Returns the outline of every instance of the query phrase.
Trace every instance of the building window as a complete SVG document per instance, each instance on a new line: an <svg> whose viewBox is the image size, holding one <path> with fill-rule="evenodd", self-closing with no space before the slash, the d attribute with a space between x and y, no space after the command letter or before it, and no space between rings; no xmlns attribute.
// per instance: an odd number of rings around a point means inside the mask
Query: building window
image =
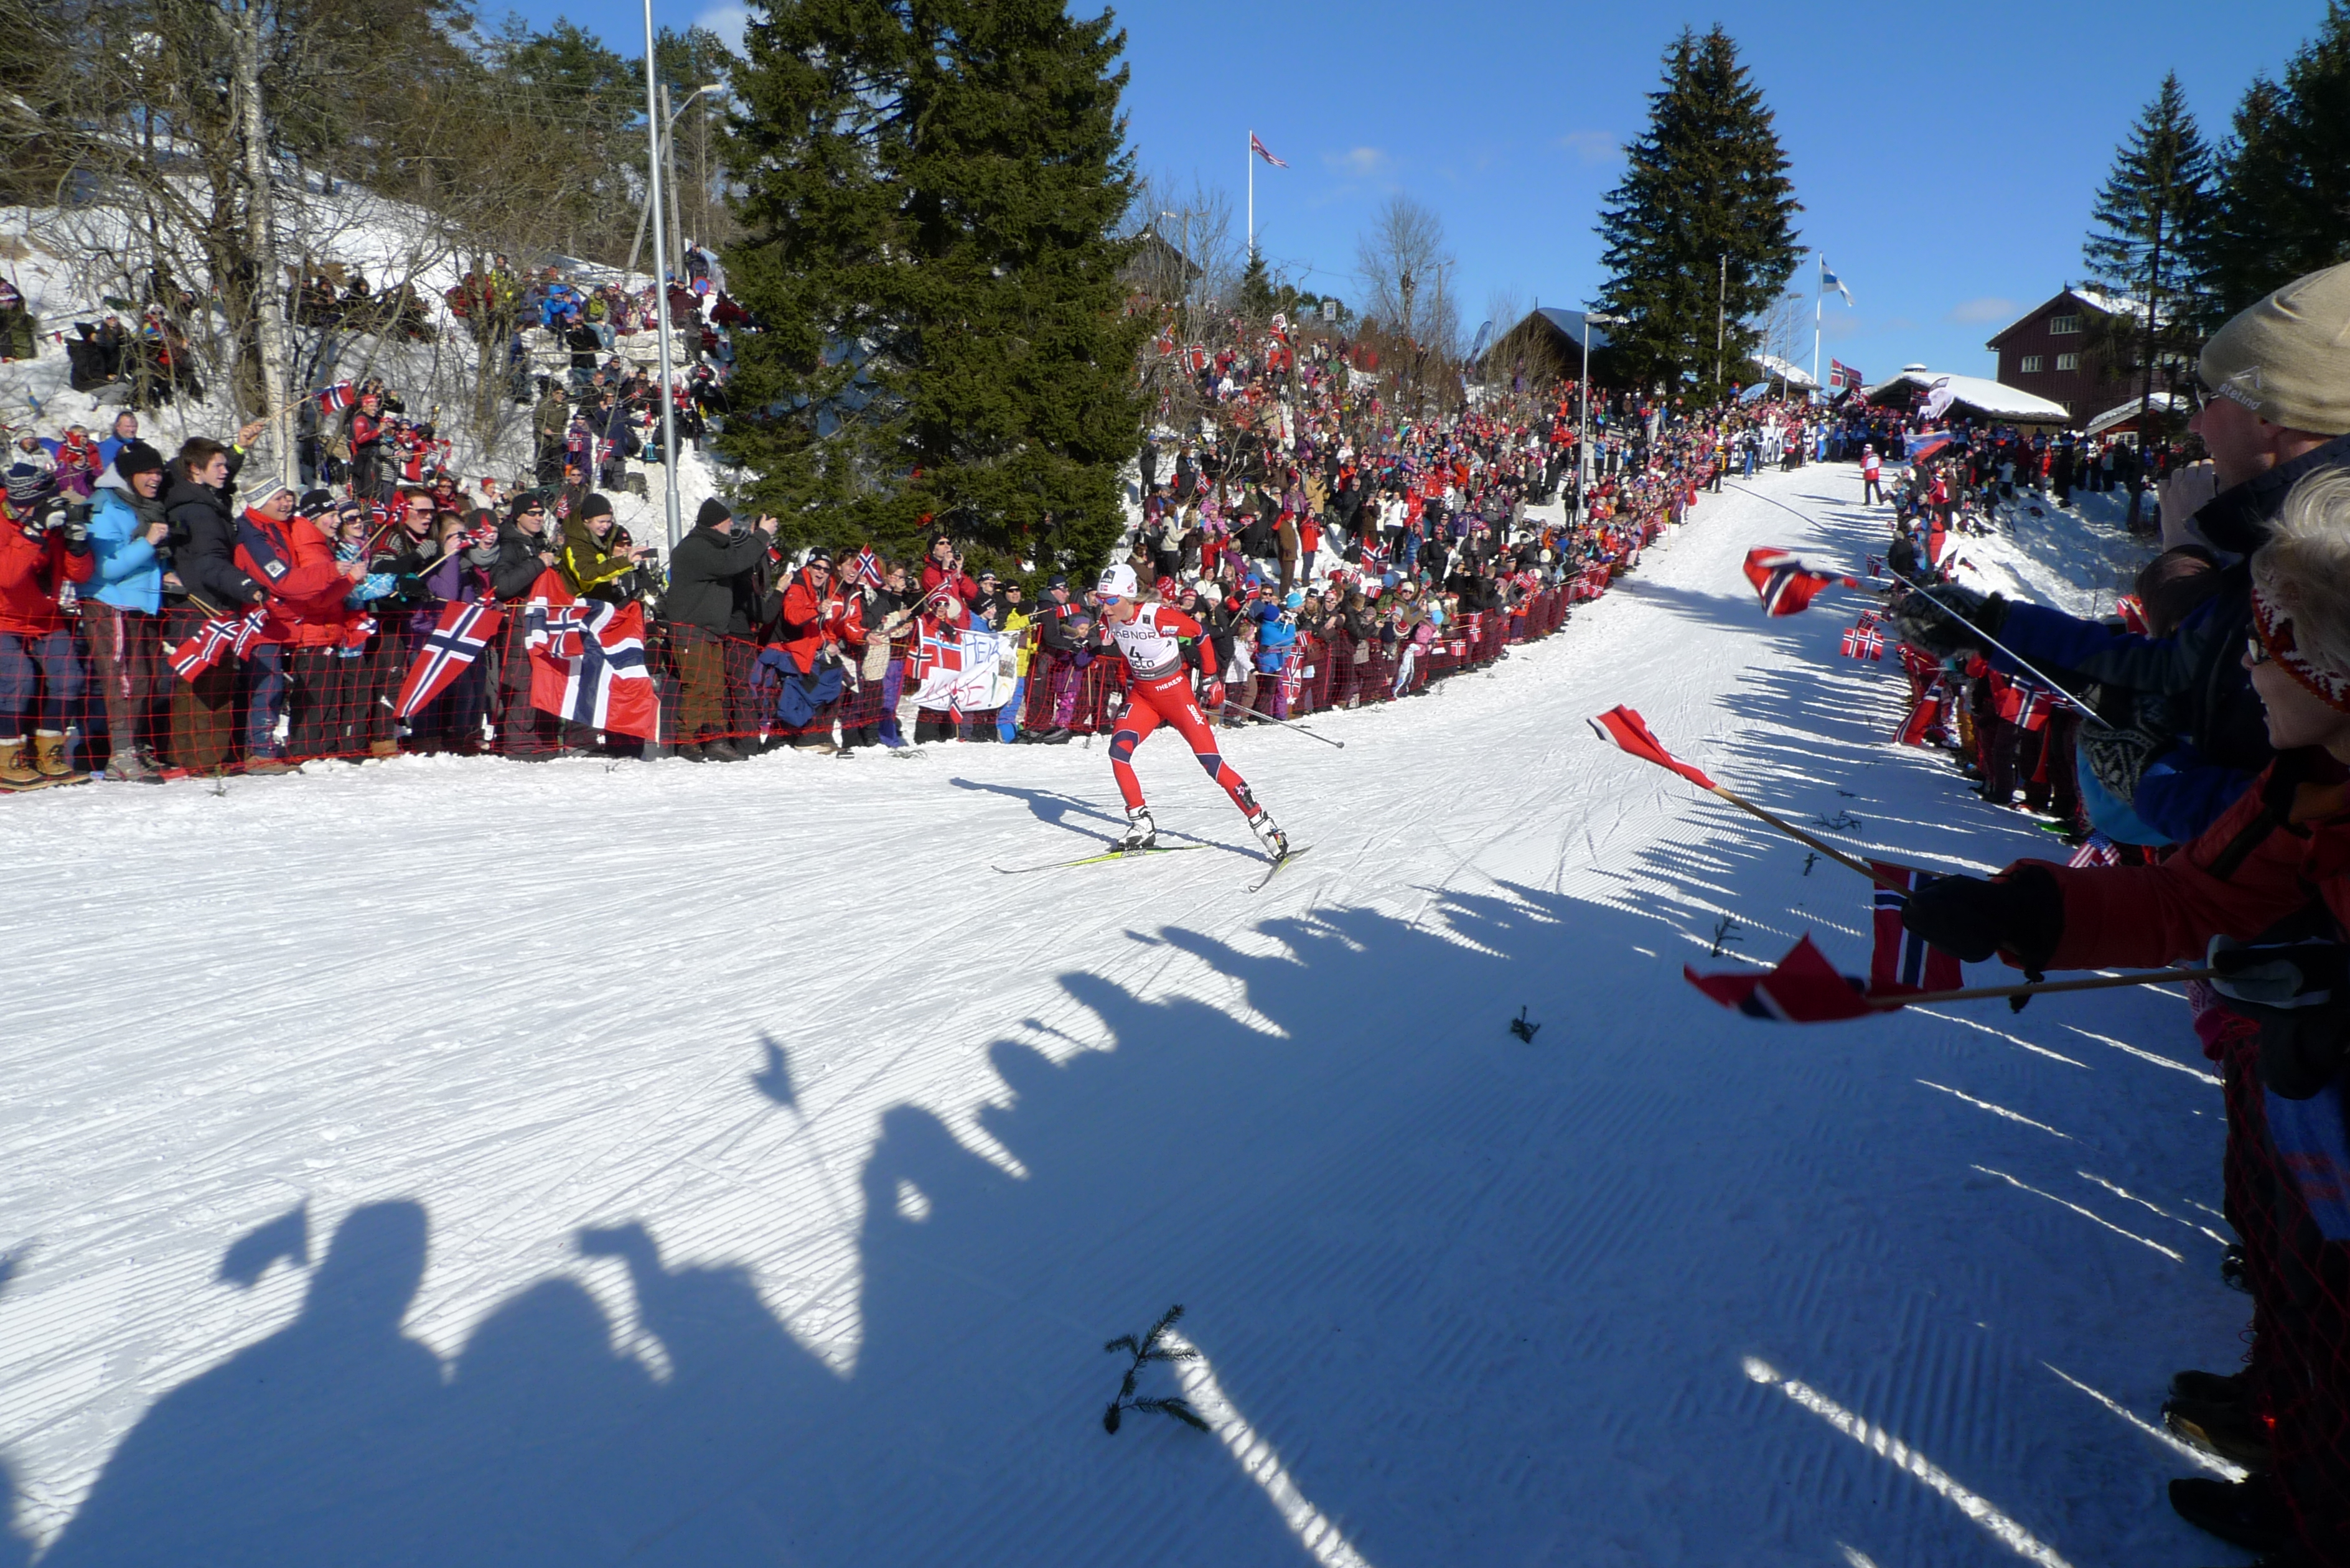
<svg viewBox="0 0 2350 1568"><path fill-rule="evenodd" d="M2047 327L2051 335L2076 335L2082 331L2081 318L2077 314L2052 316Z"/></svg>
<svg viewBox="0 0 2350 1568"><path fill-rule="evenodd" d="M2043 358L2039 355L2025 355L2021 357L2019 364L2019 372L2026 374L2038 373L2043 369Z"/></svg>
<svg viewBox="0 0 2350 1568"><path fill-rule="evenodd" d="M2078 371L2081 367L2081 356L2077 353L2063 353L2056 357L2056 369L2060 371Z"/></svg>

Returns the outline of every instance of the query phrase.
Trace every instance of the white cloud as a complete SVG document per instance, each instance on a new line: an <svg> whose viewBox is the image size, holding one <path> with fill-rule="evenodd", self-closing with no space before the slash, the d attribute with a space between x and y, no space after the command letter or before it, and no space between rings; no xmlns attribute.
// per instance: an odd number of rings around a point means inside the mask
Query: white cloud
<svg viewBox="0 0 2350 1568"><path fill-rule="evenodd" d="M1377 173L1388 164L1388 156L1381 150L1367 146L1357 146L1341 154L1324 154L1324 162L1333 169L1355 178L1367 178Z"/></svg>
<svg viewBox="0 0 2350 1568"><path fill-rule="evenodd" d="M1993 296L1982 296L1961 302L1949 312L1948 320L1960 324L1984 324L2009 320L2018 312L2019 306L2010 299Z"/></svg>
<svg viewBox="0 0 2350 1568"><path fill-rule="evenodd" d="M1612 161L1619 155L1620 148L1617 140L1611 133L1596 130L1578 130L1557 139L1557 145L1573 153L1581 163L1593 166Z"/></svg>
<svg viewBox="0 0 2350 1568"><path fill-rule="evenodd" d="M718 5L703 11L695 17L693 25L713 33L738 55L743 52L747 9L742 5Z"/></svg>

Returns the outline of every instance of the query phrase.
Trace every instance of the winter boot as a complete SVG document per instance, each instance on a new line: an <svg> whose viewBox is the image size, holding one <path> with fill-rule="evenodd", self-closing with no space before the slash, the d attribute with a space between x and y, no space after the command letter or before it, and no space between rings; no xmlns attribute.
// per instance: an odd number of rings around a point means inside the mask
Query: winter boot
<svg viewBox="0 0 2350 1568"><path fill-rule="evenodd" d="M110 782L130 782L159 784L164 782L160 773L151 766L135 747L122 746L115 750L105 769L103 776Z"/></svg>
<svg viewBox="0 0 2350 1568"><path fill-rule="evenodd" d="M745 760L743 753L735 748L729 740L722 737L713 737L703 740L702 749L704 759L711 762L732 763Z"/></svg>
<svg viewBox="0 0 2350 1568"><path fill-rule="evenodd" d="M2175 1511L2187 1521L2224 1541L2253 1552L2283 1550L2292 1542L2293 1524L2273 1481L2263 1475L2230 1483L2201 1477L2176 1479L2168 1483L2168 1498Z"/></svg>
<svg viewBox="0 0 2350 1568"><path fill-rule="evenodd" d="M1065 725L1057 725L1050 729L1032 734L1028 738L1031 744L1067 744L1072 737L1070 729Z"/></svg>
<svg viewBox="0 0 2350 1568"><path fill-rule="evenodd" d="M2210 1404L2246 1405L2252 1400L2249 1374L2241 1370L2233 1374L2222 1375L2190 1369L2175 1373L2168 1386L2174 1397Z"/></svg>
<svg viewBox="0 0 2350 1568"><path fill-rule="evenodd" d="M2161 1407L2165 1426L2174 1436L2253 1472L2269 1470L2272 1462L2270 1433L2266 1423L2247 1405L2212 1403L2173 1397Z"/></svg>
<svg viewBox="0 0 2350 1568"><path fill-rule="evenodd" d="M1277 860L1285 857L1290 852L1289 842L1268 811L1259 808L1256 814L1249 819L1249 826L1268 855Z"/></svg>
<svg viewBox="0 0 2350 1568"><path fill-rule="evenodd" d="M899 721L894 714L881 719L878 725L879 744L893 751L902 747L907 743L900 732Z"/></svg>
<svg viewBox="0 0 2350 1568"><path fill-rule="evenodd" d="M65 761L66 736L60 732L36 732L34 740L35 767L51 784L77 784L88 782L88 774L70 768Z"/></svg>
<svg viewBox="0 0 2350 1568"><path fill-rule="evenodd" d="M46 777L33 765L29 748L26 739L18 738L0 740L0 791L19 792L45 787L53 781Z"/></svg>
<svg viewBox="0 0 2350 1568"><path fill-rule="evenodd" d="M1113 847L1114 853L1129 853L1150 849L1155 846L1155 823L1148 805L1139 805L1128 809L1127 828L1123 836Z"/></svg>
<svg viewBox="0 0 2350 1568"><path fill-rule="evenodd" d="M370 742L369 754L370 758L380 760L396 757L399 753L398 741L390 739L378 739Z"/></svg>

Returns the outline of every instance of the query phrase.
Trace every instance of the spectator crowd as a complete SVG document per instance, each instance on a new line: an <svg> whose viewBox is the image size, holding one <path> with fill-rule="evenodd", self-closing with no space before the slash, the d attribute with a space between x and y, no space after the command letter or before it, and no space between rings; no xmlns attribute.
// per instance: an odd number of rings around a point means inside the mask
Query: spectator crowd
<svg viewBox="0 0 2350 1568"><path fill-rule="evenodd" d="M1887 616L1912 700L1902 739L1950 747L1992 805L2033 811L2078 845L2068 864L2025 858L1994 877L1945 877L1911 894L1904 918L1911 930L1970 962L2001 956L2035 979L2049 970L2185 965L2195 1042L2220 1075L2227 1134L2220 1189L2234 1235L2222 1274L2251 1298L2241 1365L2178 1372L2163 1415L2171 1433L2249 1471L2245 1480L2178 1479L2168 1494L2178 1514L2278 1568L2350 1565L2350 265L2301 277L2229 321L2201 350L2188 437L2122 476L2158 481L2161 548L2110 618L2088 619L1960 587L1950 575L1968 535L2050 490L2060 503L2084 480L2082 455L2066 444L1960 426L1896 489L1884 569L1894 581Z"/></svg>

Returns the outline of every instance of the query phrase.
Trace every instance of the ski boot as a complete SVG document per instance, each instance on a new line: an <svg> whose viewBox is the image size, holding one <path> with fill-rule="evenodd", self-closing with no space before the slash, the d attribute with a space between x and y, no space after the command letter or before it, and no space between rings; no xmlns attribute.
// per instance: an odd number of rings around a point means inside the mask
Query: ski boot
<svg viewBox="0 0 2350 1568"><path fill-rule="evenodd" d="M1268 855L1276 861L1285 858L1290 852L1288 840L1269 812L1260 807L1249 820L1249 826Z"/></svg>
<svg viewBox="0 0 2350 1568"><path fill-rule="evenodd" d="M1148 850L1155 846L1155 823L1148 805L1130 807L1128 813L1128 825L1125 834L1113 846L1113 853L1133 853Z"/></svg>

